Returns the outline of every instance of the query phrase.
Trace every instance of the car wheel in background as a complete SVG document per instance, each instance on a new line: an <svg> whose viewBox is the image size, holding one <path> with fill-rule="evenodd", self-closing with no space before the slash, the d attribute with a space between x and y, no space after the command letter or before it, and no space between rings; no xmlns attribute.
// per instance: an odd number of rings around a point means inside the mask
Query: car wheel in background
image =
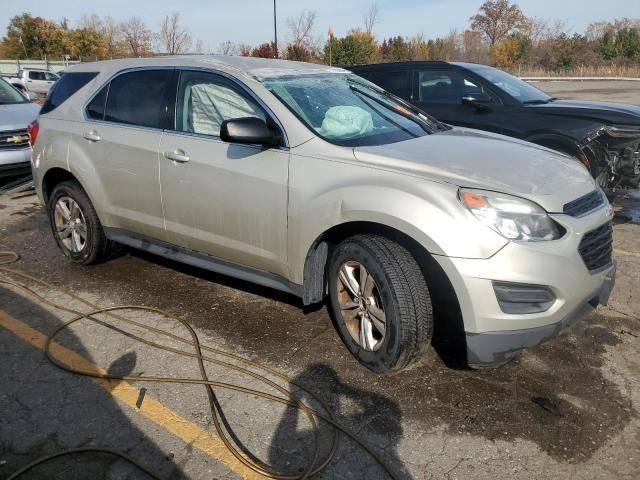
<svg viewBox="0 0 640 480"><path fill-rule="evenodd" d="M358 235L349 238L337 245L331 257L329 268L329 283L330 305L339 334L349 350L364 366L376 372L402 369L417 361L428 349L433 332L433 318L431 301L423 273L413 257L404 247L384 237L373 235Z"/></svg>

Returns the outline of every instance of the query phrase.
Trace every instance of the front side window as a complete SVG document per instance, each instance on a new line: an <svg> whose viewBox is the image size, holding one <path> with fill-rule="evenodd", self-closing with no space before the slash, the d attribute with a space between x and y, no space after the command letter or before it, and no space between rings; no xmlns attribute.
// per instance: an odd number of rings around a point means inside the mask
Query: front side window
<svg viewBox="0 0 640 480"><path fill-rule="evenodd" d="M104 119L107 121L140 126L158 128L163 128L165 121L166 91L171 80L172 70L142 70L122 74L111 81L108 94Z"/></svg>
<svg viewBox="0 0 640 480"><path fill-rule="evenodd" d="M308 127L319 136L332 143L344 146L356 146L388 144L423 136L436 132L445 127L423 113L362 78L352 74L326 74L320 75L285 76L262 79L263 84Z"/></svg>
<svg viewBox="0 0 640 480"><path fill-rule="evenodd" d="M262 108L245 92L231 81L221 76L204 72L184 71L180 76L176 109L176 130L189 133L219 136L222 123L226 120L239 118L256 117L266 121L266 116Z"/></svg>
<svg viewBox="0 0 640 480"><path fill-rule="evenodd" d="M44 76L47 81L54 81L58 80L59 76L50 72L44 72Z"/></svg>
<svg viewBox="0 0 640 480"><path fill-rule="evenodd" d="M553 98L524 81L505 72L491 67L474 65L470 67L474 72L514 98L524 104L549 103Z"/></svg>
<svg viewBox="0 0 640 480"><path fill-rule="evenodd" d="M26 103L29 101L6 81L0 78L0 105L15 104Z"/></svg>
<svg viewBox="0 0 640 480"><path fill-rule="evenodd" d="M485 89L475 81L465 77L461 73L454 71L447 71L427 70L419 72L419 91L420 101L426 103L462 104L462 96L478 94L485 94L492 98L494 102L498 102L497 98L489 91Z"/></svg>

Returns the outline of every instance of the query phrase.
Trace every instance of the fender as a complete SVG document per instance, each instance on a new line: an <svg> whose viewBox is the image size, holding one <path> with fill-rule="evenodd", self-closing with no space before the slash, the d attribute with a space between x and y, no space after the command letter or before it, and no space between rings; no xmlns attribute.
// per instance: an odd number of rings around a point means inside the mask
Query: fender
<svg viewBox="0 0 640 480"><path fill-rule="evenodd" d="M582 145L577 141L575 139L565 135L551 132L544 132L535 134L525 139L527 141L555 150L571 155L578 158L582 153Z"/></svg>

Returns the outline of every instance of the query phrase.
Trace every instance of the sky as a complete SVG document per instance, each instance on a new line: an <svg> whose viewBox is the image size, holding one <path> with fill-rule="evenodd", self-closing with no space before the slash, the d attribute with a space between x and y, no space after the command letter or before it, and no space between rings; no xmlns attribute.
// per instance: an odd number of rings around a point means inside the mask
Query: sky
<svg viewBox="0 0 640 480"><path fill-rule="evenodd" d="M179 11L183 23L190 31L194 39L201 39L207 52L216 52L223 41L238 43L256 44L273 39L273 0L123 0L52 0L2 0L2 15L0 19L0 36L4 34L10 17L24 12L54 20L68 19L72 28L83 14L109 15L122 21L132 16L140 16L152 30L158 30L163 17ZM379 0L379 20L373 32L380 39L396 35L411 36L422 32L427 39L445 35L452 29L465 29L468 25L469 19L477 10L484 0ZM625 17L640 18L640 0L519 0L514 3L519 4L525 15L565 21L569 31L582 32L590 22ZM340 37L353 27L363 27L362 17L374 0L277 0L278 34L279 43L287 42L287 19L298 15L304 10L314 10L317 15L315 35L325 37L330 25Z"/></svg>

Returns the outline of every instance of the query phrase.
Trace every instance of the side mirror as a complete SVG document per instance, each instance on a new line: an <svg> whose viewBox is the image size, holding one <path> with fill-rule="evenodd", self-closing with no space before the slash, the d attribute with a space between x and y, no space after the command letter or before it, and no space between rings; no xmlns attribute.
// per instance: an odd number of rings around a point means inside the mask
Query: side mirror
<svg viewBox="0 0 640 480"><path fill-rule="evenodd" d="M32 102L38 99L38 94L32 91L26 91L25 90L24 95L30 102Z"/></svg>
<svg viewBox="0 0 640 480"><path fill-rule="evenodd" d="M493 98L488 95L484 93L467 94L461 98L462 103L473 107L480 110L489 110L491 109L490 105L494 103Z"/></svg>
<svg viewBox="0 0 640 480"><path fill-rule="evenodd" d="M273 132L263 120L255 117L247 117L243 118L231 119L223 121L220 131L220 137L222 141L231 143L250 144L257 144L272 147L281 145L281 137Z"/></svg>

